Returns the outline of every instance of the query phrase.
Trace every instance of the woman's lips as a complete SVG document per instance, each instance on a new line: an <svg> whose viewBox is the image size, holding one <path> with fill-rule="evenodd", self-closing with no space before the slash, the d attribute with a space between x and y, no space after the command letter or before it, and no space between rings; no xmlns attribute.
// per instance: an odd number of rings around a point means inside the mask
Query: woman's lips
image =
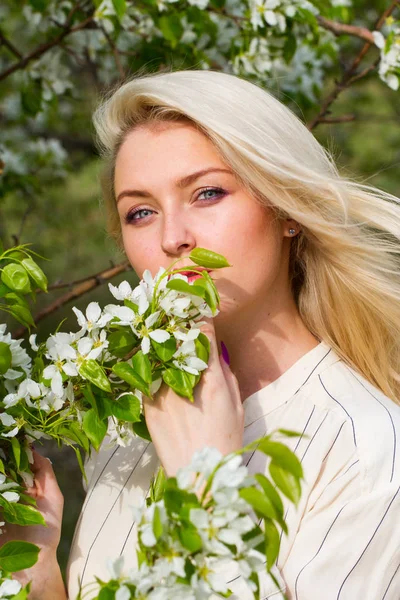
<svg viewBox="0 0 400 600"><path fill-rule="evenodd" d="M196 274L192 275L190 275L186 276L188 277L188 283L190 283L202 277L200 274Z"/></svg>

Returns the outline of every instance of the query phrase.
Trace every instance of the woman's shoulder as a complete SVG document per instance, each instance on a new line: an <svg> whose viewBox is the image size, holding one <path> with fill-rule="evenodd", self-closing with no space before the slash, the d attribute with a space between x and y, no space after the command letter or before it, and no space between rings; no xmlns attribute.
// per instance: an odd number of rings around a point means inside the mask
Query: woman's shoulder
<svg viewBox="0 0 400 600"><path fill-rule="evenodd" d="M400 407L357 372L342 360L338 360L320 372L309 382L304 391L310 401L321 410L335 416L337 420L342 420L351 430L354 445L360 461L360 466L367 481L374 487L379 484L392 484L400 480Z"/></svg>

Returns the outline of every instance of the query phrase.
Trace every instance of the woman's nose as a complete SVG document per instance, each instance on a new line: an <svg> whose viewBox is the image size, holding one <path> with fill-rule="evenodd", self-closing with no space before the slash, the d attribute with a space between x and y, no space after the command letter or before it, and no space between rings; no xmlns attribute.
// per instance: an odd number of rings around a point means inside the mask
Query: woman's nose
<svg viewBox="0 0 400 600"><path fill-rule="evenodd" d="M184 222L185 221L176 215L172 215L165 219L162 235L161 247L164 252L169 255L178 255L182 253L182 251L190 251L196 247L196 243L195 236L188 224Z"/></svg>

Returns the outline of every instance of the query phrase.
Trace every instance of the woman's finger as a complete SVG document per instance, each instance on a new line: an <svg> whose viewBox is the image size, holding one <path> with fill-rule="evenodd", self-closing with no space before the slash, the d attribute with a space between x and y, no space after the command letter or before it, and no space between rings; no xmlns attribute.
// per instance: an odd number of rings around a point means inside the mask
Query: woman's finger
<svg viewBox="0 0 400 600"><path fill-rule="evenodd" d="M236 406L242 408L242 403L239 385L236 377L225 360L222 354L219 357L221 368L225 378L230 394L231 399Z"/></svg>
<svg viewBox="0 0 400 600"><path fill-rule="evenodd" d="M56 495L62 496L55 476L51 462L49 459L41 455L36 450L32 450L34 461L31 468L34 475L34 488L31 488L37 497L43 497L46 495L53 497Z"/></svg>
<svg viewBox="0 0 400 600"><path fill-rule="evenodd" d="M213 371L221 366L218 357L219 357L219 353L214 324L213 320L204 318L205 323L200 329L202 333L206 335L209 340L210 344L210 354L208 364L208 368L205 372Z"/></svg>

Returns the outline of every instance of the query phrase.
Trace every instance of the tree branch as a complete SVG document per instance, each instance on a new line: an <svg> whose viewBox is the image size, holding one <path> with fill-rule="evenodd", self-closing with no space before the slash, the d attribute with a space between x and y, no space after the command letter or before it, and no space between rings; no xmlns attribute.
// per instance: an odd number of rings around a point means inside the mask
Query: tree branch
<svg viewBox="0 0 400 600"><path fill-rule="evenodd" d="M125 271L131 270L131 264L128 261L112 267L78 282L70 291L58 298L49 305L37 313L34 317L35 324L39 322L49 315L53 313L69 302L84 295L90 291L103 284L117 275ZM21 327L13 333L13 338L21 338L26 332L26 327ZM56 289L57 283L56 285L48 289ZM63 284L66 285L74 285L73 284Z"/></svg>
<svg viewBox="0 0 400 600"><path fill-rule="evenodd" d="M322 123L330 123L330 124L334 123L347 122L353 121L357 118L356 117L355 115L341 115L343 116L329 118L327 117L321 118L319 122Z"/></svg>
<svg viewBox="0 0 400 600"><path fill-rule="evenodd" d="M5 36L0 29L0 45L3 45L9 49L17 58L21 59L22 55L19 51Z"/></svg>
<svg viewBox="0 0 400 600"><path fill-rule="evenodd" d="M93 14L74 27L71 27L66 25L64 30L52 40L37 47L36 49L26 56L22 58L0 74L0 81L4 80L10 75L16 71L24 68L31 62L39 58L55 46L59 45L62 40L70 34L83 29L91 27L94 25L93 18Z"/></svg>
<svg viewBox="0 0 400 600"><path fill-rule="evenodd" d="M328 113L332 104L343 91L348 88L351 84L360 79L373 70L379 64L379 60L374 63L373 66L369 66L360 73L356 74L356 70L373 43L373 40L366 42L348 69L345 70L340 80L336 82L335 86L331 93L327 96L322 105L318 114L309 122L308 126L309 130L314 129ZM394 0L390 6L386 9L376 23L374 30L379 30L388 16L395 10L396 6L400 6L400 0Z"/></svg>
<svg viewBox="0 0 400 600"><path fill-rule="evenodd" d="M124 68L122 64L121 59L118 48L103 26L100 26L101 30L107 41L110 47L113 54L116 65L120 76L122 80L125 79L126 75Z"/></svg>
<svg viewBox="0 0 400 600"><path fill-rule="evenodd" d="M321 27L331 31L337 36L344 35L350 35L364 40L372 44L374 42L372 33L369 29L352 25L344 24L327 19L321 16L317 16L317 20Z"/></svg>

